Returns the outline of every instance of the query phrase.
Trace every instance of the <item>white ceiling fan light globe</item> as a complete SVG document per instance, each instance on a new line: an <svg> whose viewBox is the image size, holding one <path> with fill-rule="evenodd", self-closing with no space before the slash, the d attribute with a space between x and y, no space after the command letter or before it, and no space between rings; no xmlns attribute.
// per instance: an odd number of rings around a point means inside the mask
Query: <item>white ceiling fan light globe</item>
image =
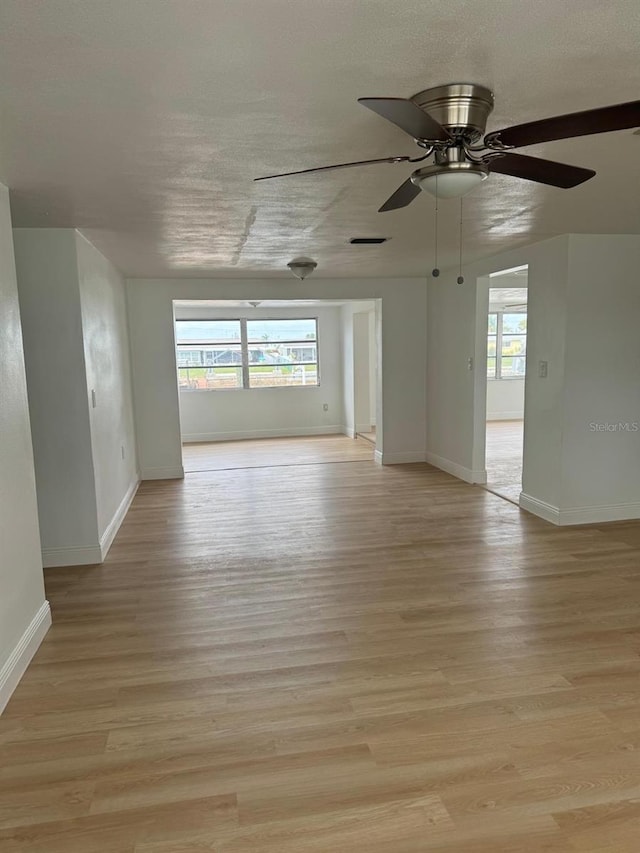
<svg viewBox="0 0 640 853"><path fill-rule="evenodd" d="M487 178L489 174L488 170L484 165L468 163L460 164L456 163L444 166L432 166L420 170L411 177L412 182L435 197L444 199L461 197L469 193Z"/></svg>

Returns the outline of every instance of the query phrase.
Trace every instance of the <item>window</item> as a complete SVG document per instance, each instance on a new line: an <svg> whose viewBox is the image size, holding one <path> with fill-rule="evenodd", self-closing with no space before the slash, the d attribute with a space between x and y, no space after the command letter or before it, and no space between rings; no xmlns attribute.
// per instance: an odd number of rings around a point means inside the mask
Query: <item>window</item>
<svg viewBox="0 0 640 853"><path fill-rule="evenodd" d="M241 319L237 320L176 320L176 338L179 387L186 390L306 386L319 386L317 324L315 319Z"/></svg>
<svg viewBox="0 0 640 853"><path fill-rule="evenodd" d="M238 320L181 321L177 320L176 327L177 359L179 387L186 389L243 388L243 377L241 339L241 326Z"/></svg>
<svg viewBox="0 0 640 853"><path fill-rule="evenodd" d="M487 376L491 379L523 378L525 376L526 360L527 315L525 312L509 313L500 311L489 313L488 322L487 347Z"/></svg>
<svg viewBox="0 0 640 853"><path fill-rule="evenodd" d="M312 319L289 319L285 320L246 320L248 356L249 387L312 385L318 385L318 366L316 321Z"/></svg>

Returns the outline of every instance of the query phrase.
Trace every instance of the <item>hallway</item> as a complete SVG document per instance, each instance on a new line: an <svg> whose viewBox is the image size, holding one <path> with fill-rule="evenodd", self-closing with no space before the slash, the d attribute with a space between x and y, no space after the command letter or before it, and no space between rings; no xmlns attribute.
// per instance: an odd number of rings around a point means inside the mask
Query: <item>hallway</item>
<svg viewBox="0 0 640 853"><path fill-rule="evenodd" d="M486 461L487 479L486 488L498 495L518 505L522 484L523 439L524 420L501 420L499 421L488 421L486 425Z"/></svg>

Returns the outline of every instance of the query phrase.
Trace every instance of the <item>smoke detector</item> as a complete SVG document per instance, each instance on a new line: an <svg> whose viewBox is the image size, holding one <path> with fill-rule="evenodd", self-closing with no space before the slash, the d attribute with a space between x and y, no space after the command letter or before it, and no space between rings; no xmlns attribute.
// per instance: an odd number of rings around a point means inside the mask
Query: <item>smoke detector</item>
<svg viewBox="0 0 640 853"><path fill-rule="evenodd" d="M307 258L297 258L288 263L287 266L298 279L303 280L315 270L317 266L317 263L311 259Z"/></svg>

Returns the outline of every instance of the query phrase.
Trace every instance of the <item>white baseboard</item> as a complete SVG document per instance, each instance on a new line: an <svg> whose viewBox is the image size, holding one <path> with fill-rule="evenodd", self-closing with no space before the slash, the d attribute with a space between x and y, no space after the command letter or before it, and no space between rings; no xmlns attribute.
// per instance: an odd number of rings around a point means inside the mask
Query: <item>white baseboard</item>
<svg viewBox="0 0 640 853"><path fill-rule="evenodd" d="M523 420L524 416L522 411L515 411L511 412L507 411L500 411L502 412L487 413L486 418L487 421L514 420Z"/></svg>
<svg viewBox="0 0 640 853"><path fill-rule="evenodd" d="M325 425L303 428L286 428L243 431L199 433L190 434L186 433L181 436L184 444L190 443L211 442L282 437L295 437L319 435L340 434L344 432L344 427L340 425Z"/></svg>
<svg viewBox="0 0 640 853"><path fill-rule="evenodd" d="M339 431L343 434L350 438L355 438L356 436L355 429L351 427L345 425L341 426Z"/></svg>
<svg viewBox="0 0 640 853"><path fill-rule="evenodd" d="M357 424L355 428L355 433L367 433L372 431L372 426L369 422L364 424Z"/></svg>
<svg viewBox="0 0 640 853"><path fill-rule="evenodd" d="M640 503L627 503L622 504L567 508L560 510L560 525L571 525L601 523L640 519Z"/></svg>
<svg viewBox="0 0 640 853"><path fill-rule="evenodd" d="M102 563L102 552L98 543L94 546L74 546L59 548L42 548L42 560L44 568L49 568L84 565L93 565Z"/></svg>
<svg viewBox="0 0 640 853"><path fill-rule="evenodd" d="M51 614L49 602L45 600L28 626L17 644L0 670L0 714L2 713L39 646L51 625Z"/></svg>
<svg viewBox="0 0 640 853"><path fill-rule="evenodd" d="M426 456L426 461L430 464L470 484L485 484L487 475L484 469L475 470L468 468L432 452L427 451Z"/></svg>
<svg viewBox="0 0 640 853"><path fill-rule="evenodd" d="M628 520L640 519L640 503L631 503L608 505L600 505L585 507L577 507L559 508L521 492L519 501L520 507L558 526L566 526L603 523Z"/></svg>
<svg viewBox="0 0 640 853"><path fill-rule="evenodd" d="M539 517L556 525L560 525L560 511L558 507L536 498L521 491L519 498L519 506L523 509Z"/></svg>
<svg viewBox="0 0 640 853"><path fill-rule="evenodd" d="M136 478L130 485L115 513L111 521L100 538L100 549L103 562L128 511L137 491L140 481Z"/></svg>
<svg viewBox="0 0 640 853"><path fill-rule="evenodd" d="M184 479L184 470L183 466L176 466L174 467L148 468L142 468L140 474L141 480L177 479Z"/></svg>
<svg viewBox="0 0 640 853"><path fill-rule="evenodd" d="M383 463L383 456L382 452L376 449L374 452L374 461L378 464L382 465Z"/></svg>

